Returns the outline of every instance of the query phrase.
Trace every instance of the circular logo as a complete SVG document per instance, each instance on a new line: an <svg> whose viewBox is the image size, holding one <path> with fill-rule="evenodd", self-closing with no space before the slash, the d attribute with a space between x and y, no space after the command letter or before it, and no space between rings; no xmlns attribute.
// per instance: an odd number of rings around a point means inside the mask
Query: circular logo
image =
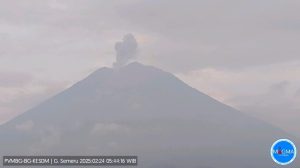
<svg viewBox="0 0 300 168"><path fill-rule="evenodd" d="M278 164L282 165L286 165L292 163L296 157L297 151L296 147L293 142L287 139L280 139L273 143L273 144L271 148L271 156L274 161Z"/></svg>

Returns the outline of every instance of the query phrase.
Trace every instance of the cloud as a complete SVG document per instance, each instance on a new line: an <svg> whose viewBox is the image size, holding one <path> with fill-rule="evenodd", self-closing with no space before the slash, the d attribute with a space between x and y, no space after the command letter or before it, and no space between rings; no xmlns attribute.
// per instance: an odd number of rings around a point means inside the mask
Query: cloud
<svg viewBox="0 0 300 168"><path fill-rule="evenodd" d="M133 0L115 1L98 1L94 0L88 1L79 0L75 2L69 1L50 1L42 2L34 0L34 5L13 0L1 3L0 8L2 12L0 33L5 36L0 42L6 57L19 58L23 66L36 67L45 69L55 65L58 70L64 70L61 74L68 73L72 74L76 70L90 66L103 65L111 65L113 61L112 45L119 36L127 32L149 35L156 40L152 43L143 44L143 61L159 66L169 71L176 72L188 71L206 67L242 68L252 66L263 65L300 59L298 46L300 39L298 34L300 22L298 18L299 12L298 7L300 2L294 1L274 1L270 2L265 0L243 1L234 0L222 1L173 1L169 0L155 1L144 0L140 1ZM64 62L70 61L74 62L70 66L70 71L65 69ZM10 65L21 66L16 61L9 61ZM56 59L64 60L57 63Z"/></svg>
<svg viewBox="0 0 300 168"><path fill-rule="evenodd" d="M30 131L31 131L34 126L34 122L32 120L28 120L30 121L27 121L23 123L16 125L16 130L21 131L27 131L25 132Z"/></svg>
<svg viewBox="0 0 300 168"><path fill-rule="evenodd" d="M37 140L31 147L30 145L30 150L29 152L38 154L39 153L46 151L50 149L59 144L60 144L61 140L61 139L63 135L61 130L52 126L49 126L43 129L44 130L38 129L37 131L39 135L40 139Z"/></svg>
<svg viewBox="0 0 300 168"><path fill-rule="evenodd" d="M33 77L31 75L23 73L13 72L0 72L0 87L20 87L25 85L29 83L33 80Z"/></svg>
<svg viewBox="0 0 300 168"><path fill-rule="evenodd" d="M282 85L272 86L278 89L288 83L289 87L293 88L294 92L299 87L300 83L300 79L295 77L300 73L300 67L299 69L300 61L294 61L296 62L291 62L268 65L269 66L258 66L239 70L218 68L211 67L199 69L192 71L181 73L177 73L176 76L185 81L185 82L201 91L202 91L215 98L224 102L234 105L235 104L229 100L237 95L247 95L263 93L270 88L268 87L275 83L279 83ZM282 83L282 81L286 81Z"/></svg>
<svg viewBox="0 0 300 168"><path fill-rule="evenodd" d="M11 119L19 114L20 114L31 108L64 89L68 86L68 83L64 82L50 81L36 80L36 79L26 85L22 86L18 86L9 87L9 86L2 88L0 86L0 95L2 95L0 98L0 124L10 120Z"/></svg>
<svg viewBox="0 0 300 168"><path fill-rule="evenodd" d="M283 63L244 69L242 70L234 70L210 68L206 68L184 73L177 74L178 77L186 82L190 85L222 102L231 106L247 114L261 119L300 137L300 135L296 129L300 127L298 120L300 117L300 98L299 93L300 79L295 77L300 73L299 62L292 62L288 63Z"/></svg>
<svg viewBox="0 0 300 168"><path fill-rule="evenodd" d="M299 126L299 122L300 114L299 112L300 108L300 99L297 98L295 94L295 89L292 88L290 83L286 81L280 81L282 82L272 84L267 91L263 93L257 93L253 95L241 95L236 97L231 101L235 102L237 108L255 117L259 118L268 122L287 131L292 134L300 137L300 134L298 130Z"/></svg>
<svg viewBox="0 0 300 168"><path fill-rule="evenodd" d="M296 16L300 14L299 6L300 2L292 1L274 1L270 2L265 0L243 1L236 0L222 1L223 0L211 1L207 0L201 1L178 1L168 0L156 1L147 0L130 4L118 10L121 16L129 22L135 28L154 35L158 40L152 46L148 46L147 51L152 52L148 56L152 63L170 71L180 72L194 70L199 68L212 67L236 69L261 65L266 65L288 61L299 60L299 51L297 45L300 41L299 30L299 20ZM282 21L288 22L290 27L294 27L294 29L283 27L288 24Z"/></svg>
<svg viewBox="0 0 300 168"><path fill-rule="evenodd" d="M299 65L290 62L298 62L300 52L298 45L300 43L299 28L300 23L298 17L300 13L299 6L300 1L291 0L285 1L276 0L271 2L266 0L242 1L236 0L218 1L191 1L163 0L159 1L145 0L100 1L96 0L60 1L47 0L42 2L38 0L33 0L33 3L12 0L0 2L0 46L0 62L1 72L23 72L39 79L58 81L62 79L74 83L90 72L89 70L104 66L110 66L114 61L114 55L113 46L118 39L128 32L132 32L139 43L139 59L145 63L155 65L173 73L181 74L181 78L191 85L228 104L237 105L238 101L234 102L230 100L234 97L246 95L260 95L265 93L270 85L284 81L289 83L287 88L292 88L299 84ZM34 104L39 98L43 99L46 93L39 97L37 93L44 88L45 84L40 84L41 88L36 85L24 88L20 85L28 85L30 77L26 79L20 75L7 77L3 74L0 78L0 115L0 120L7 115L30 107L24 104ZM126 53L124 58L119 56L119 63L123 64L130 58ZM116 52L120 56L124 51L121 46ZM54 89L46 94L55 93ZM277 65L281 63L288 63L285 65ZM139 37L148 37L143 40Z"/></svg>
<svg viewBox="0 0 300 168"><path fill-rule="evenodd" d="M115 133L122 133L130 131L128 130L130 129L126 126L115 123L96 123L92 129L91 132L91 134L96 135L109 135Z"/></svg>
<svg viewBox="0 0 300 168"><path fill-rule="evenodd" d="M116 56L116 62L114 63L114 67L120 67L127 64L129 61L136 58L137 50L138 45L136 40L134 36L132 34L128 34L124 36L122 41L115 44Z"/></svg>
<svg viewBox="0 0 300 168"><path fill-rule="evenodd" d="M296 98L300 100L300 88L296 91L295 96Z"/></svg>

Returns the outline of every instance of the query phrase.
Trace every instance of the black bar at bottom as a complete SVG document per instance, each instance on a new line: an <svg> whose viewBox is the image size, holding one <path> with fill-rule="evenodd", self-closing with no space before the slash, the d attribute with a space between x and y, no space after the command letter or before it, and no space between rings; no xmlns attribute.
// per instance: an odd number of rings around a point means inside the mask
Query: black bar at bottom
<svg viewBox="0 0 300 168"><path fill-rule="evenodd" d="M3 156L3 166L137 166L138 162L138 157L136 156Z"/></svg>

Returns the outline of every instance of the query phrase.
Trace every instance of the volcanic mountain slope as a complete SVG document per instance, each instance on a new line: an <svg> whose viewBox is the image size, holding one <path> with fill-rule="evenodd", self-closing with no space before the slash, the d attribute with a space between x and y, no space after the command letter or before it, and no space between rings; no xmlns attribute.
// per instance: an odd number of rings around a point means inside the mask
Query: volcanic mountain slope
<svg viewBox="0 0 300 168"><path fill-rule="evenodd" d="M171 74L155 68L137 63L132 63L119 69L103 68L96 71L83 80L36 107L26 112L0 127L0 155L136 155L140 158L138 167L156 168L161 167L221 168L256 168L260 167L269 168L276 166L270 158L270 147L274 141L280 138L289 138L295 140L295 138L278 129L256 119L249 117L238 111L217 101L185 84ZM299 161L295 161L290 167L300 167Z"/></svg>

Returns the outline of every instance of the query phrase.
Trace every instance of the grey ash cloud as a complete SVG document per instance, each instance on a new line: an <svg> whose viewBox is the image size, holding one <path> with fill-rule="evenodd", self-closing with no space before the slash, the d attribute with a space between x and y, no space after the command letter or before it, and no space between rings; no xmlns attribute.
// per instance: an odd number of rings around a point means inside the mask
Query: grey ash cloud
<svg viewBox="0 0 300 168"><path fill-rule="evenodd" d="M122 41L120 41L115 44L116 56L116 61L113 66L116 67L120 67L127 64L130 60L135 59L136 57L137 52L138 44L135 38L132 34L128 34L124 36Z"/></svg>

